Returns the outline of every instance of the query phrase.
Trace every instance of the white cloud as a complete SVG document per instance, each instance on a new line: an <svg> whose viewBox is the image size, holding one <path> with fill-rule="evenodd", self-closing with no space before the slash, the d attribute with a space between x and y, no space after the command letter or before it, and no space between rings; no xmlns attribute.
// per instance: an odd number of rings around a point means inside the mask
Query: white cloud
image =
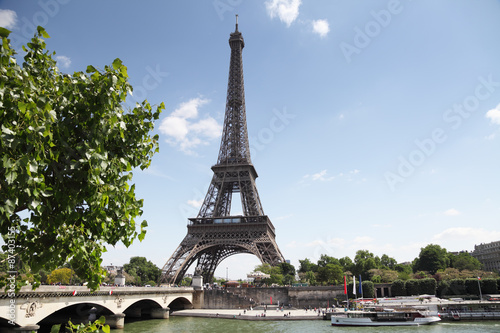
<svg viewBox="0 0 500 333"><path fill-rule="evenodd" d="M278 16L281 21L286 23L288 28L297 18L299 14L299 7L301 3L301 0L271 0L266 3L266 8L268 13L271 18Z"/></svg>
<svg viewBox="0 0 500 333"><path fill-rule="evenodd" d="M486 113L486 117L489 118L492 124L500 125L500 104L495 107L495 108L490 110Z"/></svg>
<svg viewBox="0 0 500 333"><path fill-rule="evenodd" d="M200 200L188 200L188 202L187 202L189 206L191 206L195 208L200 208L203 203L204 200L202 199Z"/></svg>
<svg viewBox="0 0 500 333"><path fill-rule="evenodd" d="M323 19L318 19L320 20L315 20L312 22L313 28L313 32L314 32L320 35L321 39L322 38L326 37L330 30L328 21Z"/></svg>
<svg viewBox="0 0 500 333"><path fill-rule="evenodd" d="M481 228L461 227L455 227L453 228L449 228L434 236L433 238L441 244L441 246L446 246L447 242L449 243L464 242L475 244L486 243L496 241L500 238L500 232L496 231L486 230Z"/></svg>
<svg viewBox="0 0 500 333"><path fill-rule="evenodd" d="M327 174L327 170L325 169L317 173L310 175L308 174L304 176L302 181L309 179L313 181L331 181L337 178L344 179L348 181L352 181L353 180L352 176L360 173L360 171L356 169L350 171L346 173L342 172L335 176L328 176Z"/></svg>
<svg viewBox="0 0 500 333"><path fill-rule="evenodd" d="M485 137L486 140L492 140L496 137L496 133L493 133Z"/></svg>
<svg viewBox="0 0 500 333"><path fill-rule="evenodd" d="M11 29L15 27L17 20L17 16L16 12L11 10L5 9L0 9L0 26L5 27L3 28Z"/></svg>
<svg viewBox="0 0 500 333"><path fill-rule="evenodd" d="M327 170L326 169L319 172L309 176L310 175L306 175L306 177L310 177L313 181L318 181L316 180L323 181L330 181L334 179L336 177L330 176L326 176L327 174Z"/></svg>
<svg viewBox="0 0 500 333"><path fill-rule="evenodd" d="M69 57L65 56L56 56L55 58L57 61L59 65L59 67L64 68L68 68L71 64L71 59Z"/></svg>
<svg viewBox="0 0 500 333"><path fill-rule="evenodd" d="M216 120L209 116L202 119L198 119L199 115L198 109L205 104L209 103L209 99L195 98L183 103L160 123L159 131L167 136L166 142L175 147L188 154L194 154L193 150L201 145L207 145L212 140L220 136L222 131L222 125L218 124Z"/></svg>
<svg viewBox="0 0 500 333"><path fill-rule="evenodd" d="M281 216L280 216L273 218L273 221L284 220L288 219L294 215L292 214L287 214L289 215Z"/></svg>
<svg viewBox="0 0 500 333"><path fill-rule="evenodd" d="M197 118L198 116L198 108L210 102L208 99L197 98L193 98L195 99L192 99L187 102L181 103L179 107L172 113L172 116L177 117L188 119L193 118Z"/></svg>
<svg viewBox="0 0 500 333"><path fill-rule="evenodd" d="M444 212L444 215L451 216L457 216L461 214L461 212L453 208L451 209L449 209Z"/></svg>

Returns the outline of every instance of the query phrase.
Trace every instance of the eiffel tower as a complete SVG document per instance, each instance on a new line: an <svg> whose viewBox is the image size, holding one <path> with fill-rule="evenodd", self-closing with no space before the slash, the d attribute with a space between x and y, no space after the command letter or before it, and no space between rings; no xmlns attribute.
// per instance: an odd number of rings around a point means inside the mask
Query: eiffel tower
<svg viewBox="0 0 500 333"><path fill-rule="evenodd" d="M275 229L269 218L264 213L255 183L258 174L251 162L247 129L244 90L242 56L244 41L242 35L238 30L238 18L236 14L236 27L234 32L230 34L229 42L231 54L224 125L217 164L212 167L214 174L205 199L196 218L189 218L187 235L163 267L161 281L172 284L179 284L188 268L196 261L195 275L201 275L206 282L211 281L215 271L220 262L231 255L242 253L254 254L264 263L276 265L285 261L275 241ZM233 193L239 193L243 215L231 215L231 202Z"/></svg>

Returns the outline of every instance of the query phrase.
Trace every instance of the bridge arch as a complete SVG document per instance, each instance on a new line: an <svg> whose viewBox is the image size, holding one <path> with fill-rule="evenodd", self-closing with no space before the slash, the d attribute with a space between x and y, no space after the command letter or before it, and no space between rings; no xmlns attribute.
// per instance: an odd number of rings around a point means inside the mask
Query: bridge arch
<svg viewBox="0 0 500 333"><path fill-rule="evenodd" d="M70 320L75 323L85 322L89 320L89 317L92 312L96 315L96 317L113 315L115 313L107 307L101 304L90 302L79 302L81 303L72 304L55 311L47 315L41 320L36 323L41 326L45 326L68 322Z"/></svg>
<svg viewBox="0 0 500 333"><path fill-rule="evenodd" d="M178 297L176 298L168 304L168 306L170 310L170 312L180 310L188 309L192 309L193 308L193 304L187 298L183 297Z"/></svg>
<svg viewBox="0 0 500 333"><path fill-rule="evenodd" d="M132 318L136 319L143 318L147 318L151 316L151 311L155 309L163 309L162 305L156 301L151 299L142 299L132 304L126 308L123 312L125 315L126 320Z"/></svg>

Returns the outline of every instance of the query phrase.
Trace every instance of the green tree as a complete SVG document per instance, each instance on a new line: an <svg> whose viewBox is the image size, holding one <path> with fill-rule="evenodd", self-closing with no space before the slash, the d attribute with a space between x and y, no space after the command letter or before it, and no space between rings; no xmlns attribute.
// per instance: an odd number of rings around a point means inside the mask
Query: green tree
<svg viewBox="0 0 500 333"><path fill-rule="evenodd" d="M153 263L149 261L144 257L140 257L136 256L131 258L128 264L124 264L123 268L126 272L135 278L135 285L146 285L150 281L158 281L161 274L161 270Z"/></svg>
<svg viewBox="0 0 500 333"><path fill-rule="evenodd" d="M192 278L188 277L184 277L181 282L181 286L190 286L192 282ZM153 284L149 283L151 285L155 285L156 283Z"/></svg>
<svg viewBox="0 0 500 333"><path fill-rule="evenodd" d="M50 284L58 283L66 285L70 283L71 278L74 273L73 269L67 268L62 268L52 271L51 273L47 278L47 282Z"/></svg>
<svg viewBox="0 0 500 333"><path fill-rule="evenodd" d="M313 271L309 271L305 273L305 277L307 282L311 285L316 285L316 277L314 272Z"/></svg>
<svg viewBox="0 0 500 333"><path fill-rule="evenodd" d="M313 263L307 258L303 260L299 260L300 267L298 272L303 273L310 271L316 272L317 270L317 265Z"/></svg>
<svg viewBox="0 0 500 333"><path fill-rule="evenodd" d="M450 266L457 269L461 271L464 270L477 270L481 269L482 264L479 262L480 261L469 254L471 253L466 252L462 252L457 255L451 255L450 258L450 262L451 260Z"/></svg>
<svg viewBox="0 0 500 333"><path fill-rule="evenodd" d="M370 278L371 281L378 283L389 283L395 281L398 277L398 272L396 271L391 270L387 269L372 269L368 271ZM378 276L378 278L374 277Z"/></svg>
<svg viewBox="0 0 500 333"><path fill-rule="evenodd" d="M367 250L358 250L355 257L354 262L354 266L352 270L353 276L357 276L361 275L363 280L370 280L369 270L373 269L378 268L377 262L381 261L379 258L374 256L375 255Z"/></svg>
<svg viewBox="0 0 500 333"><path fill-rule="evenodd" d="M318 267L325 267L329 264L340 265L339 260L333 257L323 254L320 257L320 258L317 263Z"/></svg>
<svg viewBox="0 0 500 333"><path fill-rule="evenodd" d="M281 282L285 285L290 285L294 283L295 281L295 277L296 271L294 266L286 262L283 262L278 265L283 276L283 281Z"/></svg>
<svg viewBox="0 0 500 333"><path fill-rule="evenodd" d="M396 264L394 268L398 273L398 279L402 280L406 280L410 279L413 272L411 265L400 264Z"/></svg>
<svg viewBox="0 0 500 333"><path fill-rule="evenodd" d="M286 262L283 262L278 265L282 274L285 275L290 275L295 276L296 273L295 268L293 265Z"/></svg>
<svg viewBox="0 0 500 333"><path fill-rule="evenodd" d="M282 285L283 283L283 277L284 277L279 266L271 266L270 264L264 263L260 265L257 265L254 269L254 271L259 271L270 275L270 278L266 279L264 279L264 283L271 284L275 284Z"/></svg>
<svg viewBox="0 0 500 333"><path fill-rule="evenodd" d="M10 31L0 27L2 42L0 49L0 122L1 126L0 149L0 234L5 235L12 229L16 234L17 257L36 272L43 268L49 272L69 261L77 274L93 288L98 288L106 272L101 267L101 254L106 251L106 244L114 245L121 242L128 247L136 237L141 241L145 235L146 220L136 226L136 218L142 215L143 200L136 198L135 186L130 184L133 168L147 169L154 153L158 151L158 136L149 136L154 126L153 121L159 118L163 103L154 110L146 101L131 110L123 110L127 94L133 90L128 81L127 69L118 58L101 72L92 66L87 66L86 73L76 72L72 75L60 73L55 61L46 49L44 38L50 37L41 26L35 36L24 48L26 52L22 66L18 65L8 38Z"/></svg>
<svg viewBox="0 0 500 333"><path fill-rule="evenodd" d="M351 271L353 270L354 264L352 260L348 257L347 256L339 259L339 264L341 265L344 272Z"/></svg>
<svg viewBox="0 0 500 333"><path fill-rule="evenodd" d="M449 265L449 260L448 253L446 249L434 244L431 244L421 249L419 256L414 260L413 269L414 272L421 271L427 271L431 274L435 274L438 270L442 270L446 269Z"/></svg>
<svg viewBox="0 0 500 333"><path fill-rule="evenodd" d="M342 280L343 282L343 273L342 268L339 264L329 263L323 267L319 267L318 270L317 281L323 283L323 284L334 285L339 284Z"/></svg>
<svg viewBox="0 0 500 333"><path fill-rule="evenodd" d="M381 266L386 267L390 269L394 269L397 264L397 261L393 258L385 254L383 254L380 259L380 262Z"/></svg>

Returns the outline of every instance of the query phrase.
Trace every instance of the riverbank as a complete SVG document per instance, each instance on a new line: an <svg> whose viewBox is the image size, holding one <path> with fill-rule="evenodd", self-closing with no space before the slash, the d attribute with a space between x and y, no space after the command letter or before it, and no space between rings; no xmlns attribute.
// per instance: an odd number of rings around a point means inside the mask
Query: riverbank
<svg viewBox="0 0 500 333"><path fill-rule="evenodd" d="M323 320L323 314L313 310L295 309L283 310L284 311L272 309L264 310L256 309L250 310L228 309L191 309L187 310L181 310L172 312L169 316L190 317L215 318L246 320L270 320L274 321L279 320Z"/></svg>

